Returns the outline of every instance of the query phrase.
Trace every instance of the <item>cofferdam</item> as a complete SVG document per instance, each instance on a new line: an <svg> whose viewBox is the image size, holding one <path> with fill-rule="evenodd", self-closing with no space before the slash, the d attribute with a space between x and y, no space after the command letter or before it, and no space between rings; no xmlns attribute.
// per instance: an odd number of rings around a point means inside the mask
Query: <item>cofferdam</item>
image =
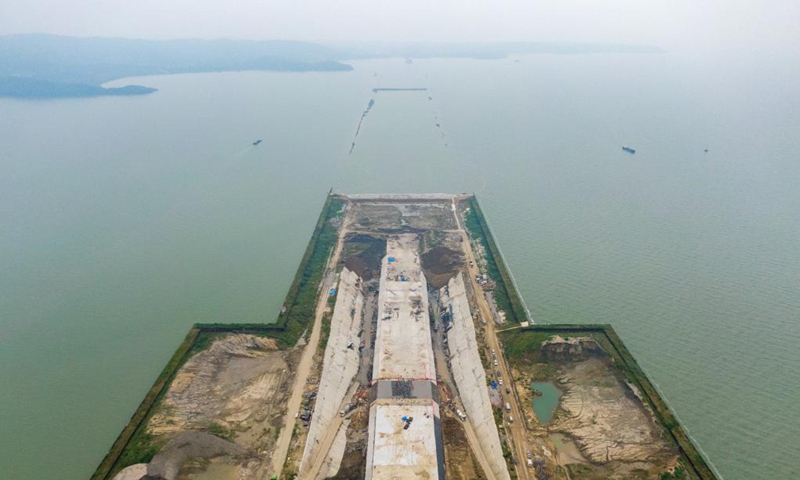
<svg viewBox="0 0 800 480"><path fill-rule="evenodd" d="M329 194L301 264L275 324L195 325L93 476L97 480L265 479L486 480L564 480L608 478L631 480L642 478L712 480L716 477L612 328L607 325L534 325L474 195L345 195ZM564 392L546 425L535 416L533 382L551 382Z"/></svg>

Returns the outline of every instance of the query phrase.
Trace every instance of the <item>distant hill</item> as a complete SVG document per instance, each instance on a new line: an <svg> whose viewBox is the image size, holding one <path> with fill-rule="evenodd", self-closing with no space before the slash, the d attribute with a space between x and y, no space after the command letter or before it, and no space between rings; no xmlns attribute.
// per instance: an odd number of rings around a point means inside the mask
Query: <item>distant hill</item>
<svg viewBox="0 0 800 480"><path fill-rule="evenodd" d="M598 44L563 44L539 42L473 43L361 43L325 44L291 41L209 40L190 39L165 41L109 38L87 38L37 34L0 36L0 97L35 98L81 97L107 95L137 95L151 93L156 89L136 86L113 89L100 87L103 83L117 79L137 76L188 73L234 71L268 71L291 72L324 71L351 71L353 67L343 62L348 60L399 57L404 58L457 58L498 59L514 54L657 53L663 51L653 46Z"/></svg>
<svg viewBox="0 0 800 480"><path fill-rule="evenodd" d="M115 79L145 75L252 70L304 72L309 71L350 71L352 66L335 61L341 54L328 47L307 42L224 40L180 40L160 41L106 38L84 38L37 34L0 36L0 96L31 98L145 94L156 90L143 87L120 89L104 89L99 85Z"/></svg>
<svg viewBox="0 0 800 480"><path fill-rule="evenodd" d="M117 88L107 88L92 85L56 82L31 78L4 77L0 79L0 97L24 98L31 99L62 98L94 97L103 96L128 96L148 94L157 91L157 89L135 85L131 85Z"/></svg>

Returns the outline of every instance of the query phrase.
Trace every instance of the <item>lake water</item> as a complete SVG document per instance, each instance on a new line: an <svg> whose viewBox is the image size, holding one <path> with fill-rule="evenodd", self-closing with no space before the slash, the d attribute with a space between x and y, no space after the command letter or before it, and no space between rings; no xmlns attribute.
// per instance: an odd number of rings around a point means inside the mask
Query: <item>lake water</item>
<svg viewBox="0 0 800 480"><path fill-rule="evenodd" d="M561 391L550 382L532 382L531 388L541 393L541 395L534 395L532 402L532 407L536 416L540 423L545 424L550 422L558 405L561 395Z"/></svg>
<svg viewBox="0 0 800 480"><path fill-rule="evenodd" d="M42 101L0 100L0 467L4 477L37 480L88 478L191 325L196 322L262 322L274 320L330 186L341 192L477 192L521 291L537 322L611 323L720 473L728 480L791 478L800 468L796 450L800 428L800 221L800 100L797 59L771 54L759 56L740 53L715 58L689 54L532 56L492 61L452 60L356 62L356 71L343 73L230 73L141 78L135 82L161 89L146 97ZM374 87L427 86L425 93L372 93ZM358 120L371 98L376 100L349 155ZM634 156L621 151L622 144L638 149Z"/></svg>

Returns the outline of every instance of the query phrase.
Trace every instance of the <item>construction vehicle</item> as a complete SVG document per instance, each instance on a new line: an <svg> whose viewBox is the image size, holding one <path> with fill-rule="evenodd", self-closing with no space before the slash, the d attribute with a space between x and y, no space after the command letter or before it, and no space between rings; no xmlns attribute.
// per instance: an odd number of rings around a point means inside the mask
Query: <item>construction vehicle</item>
<svg viewBox="0 0 800 480"><path fill-rule="evenodd" d="M405 430L407 430L410 426L411 422L413 421L413 417L407 416L403 416L401 419L405 424L403 428Z"/></svg>

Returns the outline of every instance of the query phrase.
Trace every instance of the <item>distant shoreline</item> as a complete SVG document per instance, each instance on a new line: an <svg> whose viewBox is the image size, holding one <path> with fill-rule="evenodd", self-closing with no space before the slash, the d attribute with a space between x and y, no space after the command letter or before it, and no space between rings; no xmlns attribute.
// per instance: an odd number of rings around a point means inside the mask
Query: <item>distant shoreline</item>
<svg viewBox="0 0 800 480"><path fill-rule="evenodd" d="M297 72L339 72L355 70L347 61L393 58L418 59L439 58L501 59L516 54L583 54L606 53L637 54L662 53L662 48L644 45L592 44L564 44L541 42L457 43L410 43L398 44L368 43L331 44L292 41L204 40L172 40L164 41L133 39L72 37L42 34L0 35L0 97L28 99L79 98L107 96L124 96L147 95L158 90L146 86L132 85L114 88L103 87L107 82L134 77L191 73L206 73L246 71ZM406 89L379 88L374 91L425 91L417 88Z"/></svg>
<svg viewBox="0 0 800 480"><path fill-rule="evenodd" d="M158 89L137 85L130 85L119 87L106 87L86 84L62 83L26 78L13 78L0 78L0 97L20 99L46 99L69 98L90 98L106 96L138 96L154 93Z"/></svg>
<svg viewBox="0 0 800 480"><path fill-rule="evenodd" d="M393 92L414 91L427 91L427 88L374 88L371 90L375 93L382 92Z"/></svg>

